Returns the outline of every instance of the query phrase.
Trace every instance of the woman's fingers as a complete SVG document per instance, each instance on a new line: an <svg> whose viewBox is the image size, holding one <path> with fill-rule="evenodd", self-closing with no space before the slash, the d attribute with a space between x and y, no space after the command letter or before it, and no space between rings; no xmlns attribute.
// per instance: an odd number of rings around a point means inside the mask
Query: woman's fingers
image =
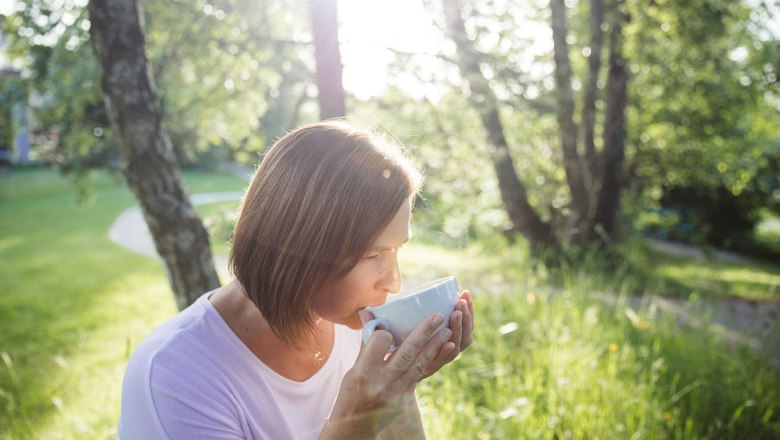
<svg viewBox="0 0 780 440"><path fill-rule="evenodd" d="M459 352L453 339L461 340L462 336L453 337L453 331L463 327L462 317L455 317L455 321L437 333L437 329L446 319L440 314L434 314L417 326L391 356L385 360L386 354L393 342L392 334L383 330L377 330L367 343L362 346L357 361L353 367L345 376L337 399L331 414L334 420L348 420L352 418L363 418L372 423L377 423L378 419L388 415L394 419L399 396L405 396L424 377L435 372ZM462 309L458 314L463 315Z"/></svg>
<svg viewBox="0 0 780 440"><path fill-rule="evenodd" d="M466 307L466 301L460 300L456 306L456 308L453 312L450 317L449 326L452 331L452 336L451 340L455 345L456 349L460 350L463 333L464 314L462 309Z"/></svg>
<svg viewBox="0 0 780 440"><path fill-rule="evenodd" d="M474 310L473 309L473 304L472 297L470 291L466 290L464 290L461 295L461 299L465 300L466 301L469 308L469 311L473 314Z"/></svg>
<svg viewBox="0 0 780 440"><path fill-rule="evenodd" d="M389 332L379 329L374 332L367 344L365 344L361 347L361 351L367 359L378 360L383 360L388 351L392 345L393 341L393 337Z"/></svg>
<svg viewBox="0 0 780 440"><path fill-rule="evenodd" d="M429 343L437 340L431 338L438 327L444 320L443 314L435 313L412 331L387 362L387 366L398 372L403 372L407 370L416 363L419 364L418 357L425 351L434 353L429 353L431 360L438 351L442 342L433 348Z"/></svg>
<svg viewBox="0 0 780 440"><path fill-rule="evenodd" d="M446 342L441 348L438 354L432 362L430 363L428 368L423 377L424 378L428 377L435 373L442 366L449 362L457 356L458 352L454 343L450 342Z"/></svg>
<svg viewBox="0 0 780 440"><path fill-rule="evenodd" d="M463 333L460 350L462 350L468 347L473 341L473 332L475 324L475 318L473 304L470 292L468 291L464 291L460 298L466 302L466 307L462 308L463 316Z"/></svg>
<svg viewBox="0 0 780 440"><path fill-rule="evenodd" d="M436 362L442 353L446 353L444 357L448 356L451 351L454 351L455 347L453 343L449 341L452 335L452 330L445 328L433 336L426 346L419 354L415 360L403 374L400 381L402 383L409 383L413 384L428 376L430 371L436 371L439 367Z"/></svg>
<svg viewBox="0 0 780 440"><path fill-rule="evenodd" d="M449 346L445 347L443 346L439 353L430 366L428 371L425 376L427 377L447 363L455 359L460 352L464 347L463 345L466 338L470 337L470 333L466 331L466 322L468 310L466 302L461 300L456 304L456 308L450 316L449 327L452 331L452 335L449 341Z"/></svg>
<svg viewBox="0 0 780 440"><path fill-rule="evenodd" d="M393 388L403 389L425 377L429 376L454 359L473 342L474 316L472 299L469 291L463 291L454 311L449 318L447 327L434 336L434 333L443 320L443 316L439 314L432 315L415 329L383 364L386 369L383 378ZM379 330L372 338L364 349L366 356L373 360L383 360L392 343L392 337L388 332Z"/></svg>

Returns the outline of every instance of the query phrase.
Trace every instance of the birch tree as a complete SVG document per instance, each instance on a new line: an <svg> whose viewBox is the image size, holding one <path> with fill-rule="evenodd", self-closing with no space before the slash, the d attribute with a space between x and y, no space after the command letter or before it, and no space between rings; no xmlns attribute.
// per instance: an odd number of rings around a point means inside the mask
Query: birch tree
<svg viewBox="0 0 780 440"><path fill-rule="evenodd" d="M336 0L310 0L309 3L316 64L316 80L318 91L318 98L321 120L333 118L346 116L345 94L343 89L342 74L343 68L341 62L338 34L338 17Z"/></svg>
<svg viewBox="0 0 780 440"><path fill-rule="evenodd" d="M102 82L108 114L119 139L122 172L141 208L159 254L163 260L178 307L182 309L193 302L203 293L219 286L219 280L214 266L207 232L189 200L189 196L182 182L179 169L163 126L160 108L144 49L144 35L140 21L139 7L136 0L90 0L88 8L91 23L90 32L91 41L102 71Z"/></svg>
<svg viewBox="0 0 780 440"><path fill-rule="evenodd" d="M625 110L627 102L627 85L626 60L622 53L623 23L628 17L622 12L623 0L614 0L610 5L610 39L607 86L605 99L607 103L601 135L603 147L598 152L595 145L596 103L599 93L597 84L601 67L602 28L605 14L601 0L591 0L590 36L592 45L582 111L584 148L579 147L579 128L574 119L575 104L568 44L567 9L563 0L550 0L550 13L554 47L556 112L563 166L570 195L569 209L571 213L565 231L556 231L549 222L543 221L535 208L529 204L526 189L517 178L510 149L502 126L499 108L489 82L479 66L485 56L478 51L474 42L467 37L459 0L442 0L447 34L455 43L457 50L457 63L461 75L468 83L471 103L480 114L489 142L494 148L494 160L503 202L515 231L521 233L533 247L550 247L559 248L566 242L594 241L604 243L614 239L617 232L615 224L620 205L620 193L624 182L623 175L625 140Z"/></svg>

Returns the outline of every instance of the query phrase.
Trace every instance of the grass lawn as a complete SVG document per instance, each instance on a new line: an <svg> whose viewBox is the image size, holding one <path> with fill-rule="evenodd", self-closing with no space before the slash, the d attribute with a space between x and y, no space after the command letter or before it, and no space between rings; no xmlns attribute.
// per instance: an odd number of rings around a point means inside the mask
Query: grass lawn
<svg viewBox="0 0 780 440"><path fill-rule="evenodd" d="M654 280L651 286L661 294L686 298L691 295L712 298L742 298L756 300L780 300L780 264L774 263L761 259L748 258L737 256L719 257L714 253L703 252L701 256L695 257L673 256L646 247L630 254L630 265L647 280Z"/></svg>
<svg viewBox="0 0 780 440"><path fill-rule="evenodd" d="M687 296L693 293L702 296L736 297L763 300L773 299L780 300L780 266L758 261L750 262L716 260L708 261L696 261L690 259L656 255L652 257L654 274L667 281L666 293L674 293L680 296Z"/></svg>
<svg viewBox="0 0 780 440"><path fill-rule="evenodd" d="M87 206L76 206L74 192L67 180L50 171L42 169L21 169L0 177L0 262L0 292L0 438L68 438L99 439L113 436L119 407L118 399L124 366L131 350L152 328L175 312L175 305L160 264L155 261L121 249L107 239L107 230L114 219L135 201L128 189L104 174L97 174L91 180L95 200ZM185 179L192 192L240 190L246 183L228 174L209 174L185 173Z"/></svg>
<svg viewBox="0 0 780 440"><path fill-rule="evenodd" d="M408 283L451 273L474 292L477 315L476 341L466 354L418 387L423 415L430 439L606 438L780 438L780 377L750 351L728 351L713 335L693 330L683 333L670 318L658 318L646 312L632 313L620 303L611 306L588 298L589 289L605 289L621 293L636 293L648 277L631 273L628 263L609 272L592 268L564 270L560 277L529 261L520 247L510 248L480 243L459 250L412 242L400 254ZM31 168L0 176L0 312L0 439L99 439L115 437L122 373L131 350L153 327L176 312L160 263L121 249L108 240L106 232L116 216L135 202L127 189L102 173L93 178L94 203L80 208L67 181L50 171ZM228 174L185 174L191 192L241 190L247 183ZM751 292L751 283L767 277L763 285L777 285L776 268L747 264L750 275L721 277L723 291ZM207 218L236 208L233 202L197 208ZM710 279L725 270L700 261ZM225 238L213 238L217 252L225 253ZM553 280L565 293L550 295ZM664 258L659 258L646 268L661 267Z"/></svg>

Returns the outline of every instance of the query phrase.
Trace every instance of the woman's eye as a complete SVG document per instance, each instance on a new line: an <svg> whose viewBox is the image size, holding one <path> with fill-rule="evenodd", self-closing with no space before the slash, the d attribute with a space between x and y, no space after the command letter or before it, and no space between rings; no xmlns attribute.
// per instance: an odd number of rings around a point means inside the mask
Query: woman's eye
<svg viewBox="0 0 780 440"><path fill-rule="evenodd" d="M368 260L375 259L379 257L381 255L377 253L373 254L370 254L363 257L363 259Z"/></svg>

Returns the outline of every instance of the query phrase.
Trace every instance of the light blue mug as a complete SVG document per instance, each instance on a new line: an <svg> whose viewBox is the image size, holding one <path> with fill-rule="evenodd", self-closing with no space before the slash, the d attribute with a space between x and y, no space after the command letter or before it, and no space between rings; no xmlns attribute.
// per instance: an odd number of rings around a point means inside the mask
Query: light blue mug
<svg viewBox="0 0 780 440"><path fill-rule="evenodd" d="M440 313L445 317L445 321L440 325L436 332L448 326L450 317L460 297L460 291L456 279L451 276L423 284L391 296L385 304L363 308L359 313L364 325L362 331L363 340L367 343L370 338L377 329L388 330L393 336L395 345L399 346L409 334L415 328L426 318L434 313Z"/></svg>

